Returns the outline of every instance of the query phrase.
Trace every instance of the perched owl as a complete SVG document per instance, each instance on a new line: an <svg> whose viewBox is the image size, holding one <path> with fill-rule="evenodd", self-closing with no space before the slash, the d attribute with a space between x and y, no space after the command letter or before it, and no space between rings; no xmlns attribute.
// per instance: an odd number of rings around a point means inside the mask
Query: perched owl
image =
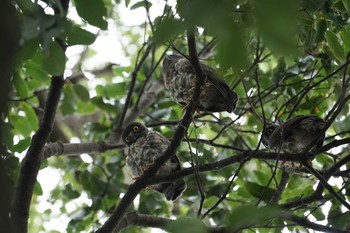
<svg viewBox="0 0 350 233"><path fill-rule="evenodd" d="M196 80L195 72L188 59L185 58L179 55L168 55L164 58L163 65L163 76L166 88L170 91L171 97L179 104L186 107L189 103L193 94ZM213 69L206 65L201 64L203 71L207 76L206 83L203 85L199 102L198 110L208 112L219 112L223 111L232 112L236 107L238 99L238 95L230 89L223 79L216 74Z"/></svg>
<svg viewBox="0 0 350 233"><path fill-rule="evenodd" d="M122 138L124 142L128 147L126 154L126 163L135 177L140 176L151 167L156 159L162 155L170 143L168 139L159 133L151 130L139 123L133 122L128 125L124 130L122 134ZM164 194L167 200L176 200L184 191L187 187L183 179L179 179L173 182L158 184L152 186L153 189ZM175 154L174 156L159 168L157 174L161 175L165 175L173 173L182 169L179 160Z"/></svg>
<svg viewBox="0 0 350 233"><path fill-rule="evenodd" d="M308 116L300 115L291 118L282 124L280 125L273 125L267 126L264 132L263 131L262 141L265 146L273 151L277 152L295 154L300 153L309 146L309 145L319 134L322 130L326 123L324 120L316 116ZM324 133L321 138L317 142L314 148L317 149L322 147L325 135Z"/></svg>

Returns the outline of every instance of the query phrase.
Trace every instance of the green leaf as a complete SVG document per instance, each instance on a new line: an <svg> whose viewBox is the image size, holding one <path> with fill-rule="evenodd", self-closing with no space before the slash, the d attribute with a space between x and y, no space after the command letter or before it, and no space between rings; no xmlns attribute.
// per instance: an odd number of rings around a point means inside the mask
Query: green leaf
<svg viewBox="0 0 350 233"><path fill-rule="evenodd" d="M73 45L88 45L92 44L95 40L96 39L96 35L88 31L83 29L77 25L73 25L68 35L67 40L68 45L72 46Z"/></svg>
<svg viewBox="0 0 350 233"><path fill-rule="evenodd" d="M159 42L167 41L171 40L175 37L181 33L183 33L185 29L185 24L179 20L178 19L170 18L166 18L159 22L159 24L157 26L154 36L154 41Z"/></svg>
<svg viewBox="0 0 350 233"><path fill-rule="evenodd" d="M216 202L217 204L217 202L219 198L216 196L212 196L210 197L205 199L204 204L203 202L203 206L206 208L208 208L212 207Z"/></svg>
<svg viewBox="0 0 350 233"><path fill-rule="evenodd" d="M39 121L37 115L34 110L33 107L24 102L21 102L21 105L31 126L32 126L32 130L35 131L38 129L39 125Z"/></svg>
<svg viewBox="0 0 350 233"><path fill-rule="evenodd" d="M26 117L21 116L17 115L15 116L11 116L10 118L13 124L13 125L17 126L15 128L15 132L24 136L25 138L30 136L33 131L31 126L26 118Z"/></svg>
<svg viewBox="0 0 350 233"><path fill-rule="evenodd" d="M325 2L325 0L302 0L301 2L301 6L304 8L310 13L314 12L320 9L324 6Z"/></svg>
<svg viewBox="0 0 350 233"><path fill-rule="evenodd" d="M145 7L150 8L152 5L149 1L145 0L146 1L141 1L136 3L129 8L132 10L142 7L147 8Z"/></svg>
<svg viewBox="0 0 350 233"><path fill-rule="evenodd" d="M347 11L350 16L350 0L343 0L343 2L342 0L343 4Z"/></svg>
<svg viewBox="0 0 350 233"><path fill-rule="evenodd" d="M244 186L249 193L253 196L266 202L270 201L273 195L274 191L274 190L270 188L266 188L266 186L262 186L252 182L244 182Z"/></svg>
<svg viewBox="0 0 350 233"><path fill-rule="evenodd" d="M79 197L80 195L80 193L75 190L73 190L71 185L69 184L67 184L63 190L62 192L64 196L65 196L70 199L74 199Z"/></svg>
<svg viewBox="0 0 350 233"><path fill-rule="evenodd" d="M87 88L80 84L75 84L73 87L74 90L77 95L80 99L81 100L85 102L89 101L90 97L89 92L87 89Z"/></svg>
<svg viewBox="0 0 350 233"><path fill-rule="evenodd" d="M206 227L202 221L196 218L190 217L179 217L179 218L169 224L166 228L167 231L173 233L204 233L208 232L208 228Z"/></svg>
<svg viewBox="0 0 350 233"><path fill-rule="evenodd" d="M24 65L24 66L26 73L26 75L31 77L43 83L49 81L50 79L49 75L44 71L42 66L33 59L26 61Z"/></svg>
<svg viewBox="0 0 350 233"><path fill-rule="evenodd" d="M125 82L120 82L122 83L116 83L104 85L103 88L104 96L108 98L115 98L119 96L123 96L125 95L125 91L127 86Z"/></svg>
<svg viewBox="0 0 350 233"><path fill-rule="evenodd" d="M349 51L350 49L350 24L348 24L339 32L341 33L339 33L342 40L345 46L347 51Z"/></svg>
<svg viewBox="0 0 350 233"><path fill-rule="evenodd" d="M130 2L130 0L125 0L125 5L127 8Z"/></svg>
<svg viewBox="0 0 350 233"><path fill-rule="evenodd" d="M25 41L24 43L17 54L17 62L16 60L17 66L19 66L25 61L33 57L37 50L39 46L39 41L36 37L36 39L33 39Z"/></svg>
<svg viewBox="0 0 350 233"><path fill-rule="evenodd" d="M65 115L73 114L75 112L76 108L75 93L72 87L72 85L65 85L64 89L63 90L63 98L62 103L60 107L62 114Z"/></svg>
<svg viewBox="0 0 350 233"><path fill-rule="evenodd" d="M39 182L36 182L34 188L34 193L33 191L34 194L39 196L43 194L43 191L41 186Z"/></svg>
<svg viewBox="0 0 350 233"><path fill-rule="evenodd" d="M31 138L29 137L27 138L26 138L22 140L21 140L15 145L14 146L14 150L19 153L21 153L29 147L31 140Z"/></svg>
<svg viewBox="0 0 350 233"><path fill-rule="evenodd" d="M316 32L315 37L314 39L315 43L319 43L324 40L325 33L327 30L327 25L326 20L321 19L316 22L317 26L316 27Z"/></svg>
<svg viewBox="0 0 350 233"><path fill-rule="evenodd" d="M38 4L36 4L30 0L19 0L17 1L18 5L25 15L44 15L45 13L42 7Z"/></svg>
<svg viewBox="0 0 350 233"><path fill-rule="evenodd" d="M64 72L66 59L65 54L61 46L56 42L52 42L49 48L49 49L48 53L44 53L45 57L43 64L44 69L50 74L53 75L62 75Z"/></svg>
<svg viewBox="0 0 350 233"><path fill-rule="evenodd" d="M271 219L278 216L278 215L281 211L279 208L271 206L267 206L263 207L260 208L255 205L242 205L232 211L226 220L227 224L232 231L234 231L243 227L247 227L253 225L259 224L263 224L270 220Z"/></svg>
<svg viewBox="0 0 350 233"><path fill-rule="evenodd" d="M13 80L13 84L17 92L17 95L21 98L27 98L29 96L28 89L26 82L25 83L21 76L18 73L14 75Z"/></svg>
<svg viewBox="0 0 350 233"><path fill-rule="evenodd" d="M90 24L98 27L101 29L106 30L108 25L107 21L103 18L107 17L107 10L102 0L75 0L76 6L77 11L80 17L81 17L85 20Z"/></svg>
<svg viewBox="0 0 350 233"><path fill-rule="evenodd" d="M77 111L76 111L77 113L86 114L92 114L96 112L96 106L91 103L89 98L89 102L83 102L81 101L77 102Z"/></svg>
<svg viewBox="0 0 350 233"><path fill-rule="evenodd" d="M331 209L329 212L328 217L328 224L335 228L342 229L347 229L347 227L349 223L350 216L350 212L348 211L344 213L339 209L341 208L334 208L333 206L334 206L333 204Z"/></svg>
<svg viewBox="0 0 350 233"><path fill-rule="evenodd" d="M317 154L316 158L315 158L317 162L321 164L325 167L331 166L334 162L334 160L330 157L326 155L322 154L318 155Z"/></svg>
<svg viewBox="0 0 350 233"><path fill-rule="evenodd" d="M328 43L328 45L331 50L333 54L338 60L343 61L345 57L344 50L340 43L339 44L338 38L335 33L334 33L331 31L327 31L326 34L326 39Z"/></svg>
<svg viewBox="0 0 350 233"><path fill-rule="evenodd" d="M91 99L91 103L92 103L96 106L102 110L112 113L116 113L117 111L116 107L110 104L104 102L102 97L95 97Z"/></svg>

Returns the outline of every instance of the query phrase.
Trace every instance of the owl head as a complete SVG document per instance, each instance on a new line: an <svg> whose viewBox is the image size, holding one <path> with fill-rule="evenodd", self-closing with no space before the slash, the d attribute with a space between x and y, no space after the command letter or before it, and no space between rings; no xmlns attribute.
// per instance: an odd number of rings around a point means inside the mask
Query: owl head
<svg viewBox="0 0 350 233"><path fill-rule="evenodd" d="M140 123L136 122L132 122L124 129L122 135L122 139L125 144L129 146L136 142L140 137L145 137L145 134L146 136L148 130L147 127L146 127Z"/></svg>
<svg viewBox="0 0 350 233"><path fill-rule="evenodd" d="M164 57L163 64L163 72L164 72L168 69L169 65L178 60L184 57L180 56L182 55L175 54L171 54L173 55L167 55Z"/></svg>
<svg viewBox="0 0 350 233"><path fill-rule="evenodd" d="M280 126L276 124L270 124L272 125L268 125L263 132L262 137L262 142L264 146L271 149L270 146L271 148L272 144L271 141L273 137L272 136L272 135Z"/></svg>

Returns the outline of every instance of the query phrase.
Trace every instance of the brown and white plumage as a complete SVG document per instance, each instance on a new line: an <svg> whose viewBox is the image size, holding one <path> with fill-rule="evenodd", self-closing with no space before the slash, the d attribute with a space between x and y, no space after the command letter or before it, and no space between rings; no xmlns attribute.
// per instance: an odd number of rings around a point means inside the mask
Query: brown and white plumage
<svg viewBox="0 0 350 233"><path fill-rule="evenodd" d="M277 152L295 154L303 152L318 136L321 132L326 124L324 120L317 116L310 116L300 115L291 118L282 124L277 126L276 124L267 126L264 132L263 131L262 141L265 146L271 150ZM313 148L317 149L322 147L325 135L324 133L315 144Z"/></svg>
<svg viewBox="0 0 350 233"><path fill-rule="evenodd" d="M128 147L126 151L126 165L130 168L133 175L137 177L140 176L151 167L156 159L160 157L167 148L170 143L168 139L159 133L155 131L150 130L142 124L135 122L133 122L125 128L122 134L122 138L124 142ZM174 200L181 196L186 187L185 181L182 178L173 182L153 185L152 188L164 194L167 200ZM157 174L161 175L165 175L173 173L181 169L180 161L175 154L173 157L160 167Z"/></svg>
<svg viewBox="0 0 350 233"><path fill-rule="evenodd" d="M168 55L164 58L163 65L163 77L166 87L170 92L171 97L178 103L185 107L188 103L192 96L196 79L195 72L188 59L178 55ZM219 112L223 111L232 112L236 107L238 99L238 95L232 91L223 79L217 75L213 69L206 65L201 64L203 71L206 75L206 82L202 89L199 103L198 110L209 112Z"/></svg>

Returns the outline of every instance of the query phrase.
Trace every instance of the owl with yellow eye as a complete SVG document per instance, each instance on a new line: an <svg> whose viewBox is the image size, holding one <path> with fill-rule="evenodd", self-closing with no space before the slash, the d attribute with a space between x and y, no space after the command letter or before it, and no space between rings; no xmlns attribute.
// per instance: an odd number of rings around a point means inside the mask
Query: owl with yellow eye
<svg viewBox="0 0 350 233"><path fill-rule="evenodd" d="M324 141L325 135L322 131L326 124L326 121L317 116L298 115L289 119L280 125L274 124L267 126L262 135L262 143L268 148L272 151L277 152L293 154L297 154L303 152L307 148L314 142L314 144L311 149L311 151L322 147Z"/></svg>
<svg viewBox="0 0 350 233"><path fill-rule="evenodd" d="M126 163L135 177L139 177L153 165L154 161L162 155L170 143L168 139L156 131L150 130L143 125L137 122L132 122L124 130L122 134L122 140L128 147L126 151ZM167 200L176 200L183 193L187 186L183 179L179 179L171 182L153 185L152 189L164 194ZM167 175L182 169L178 157L175 155L161 166L157 172L160 175Z"/></svg>

